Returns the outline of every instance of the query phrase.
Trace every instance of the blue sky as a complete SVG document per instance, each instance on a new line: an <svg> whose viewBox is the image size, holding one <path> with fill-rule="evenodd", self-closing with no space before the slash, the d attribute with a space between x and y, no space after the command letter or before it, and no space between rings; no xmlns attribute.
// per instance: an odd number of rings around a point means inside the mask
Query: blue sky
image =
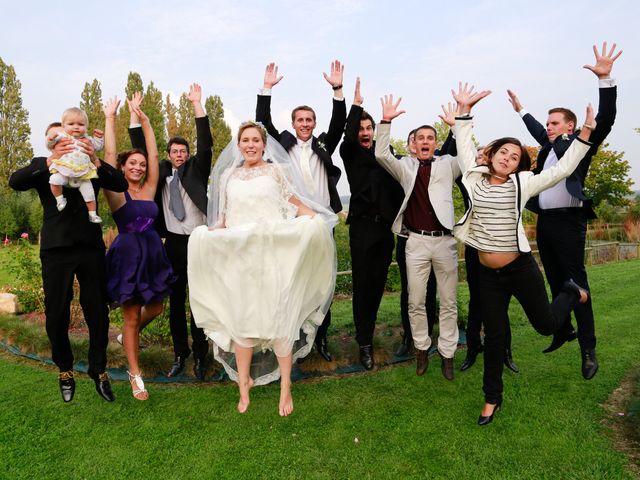
<svg viewBox="0 0 640 480"><path fill-rule="evenodd" d="M450 90L461 79L495 92L476 109L475 136L483 143L504 135L516 136L529 144L534 143L507 100L506 88L514 89L525 107L544 123L548 108L562 105L574 110L582 122L587 102L598 102L597 78L581 66L593 62L592 44L604 41L615 42L625 51L614 67L613 75L618 81L618 118L608 141L612 149L626 152L625 158L632 164L633 189L640 189L640 135L632 130L640 125L640 96L637 90L640 83L640 37L637 26L640 15L640 1L461 1L454 2L329 0L319 1L142 1L132 2L2 2L3 27L0 31L0 58L13 65L22 84L23 101L30 114L35 154L45 154L42 130L66 108L77 104L85 81L100 80L104 96L123 95L128 71L140 72L145 85L152 80L163 93L181 94L193 81L202 84L204 95L219 94L224 102L227 120L232 126L255 115L255 97L268 62L276 61L285 77L274 90L272 103L274 122L279 129L290 128L289 111L298 104L309 104L317 110L319 130L328 127L332 91L321 75L336 57L344 63L347 105L351 104L356 75L361 77L366 109L380 119L380 96L388 92L402 96L406 114L393 122L392 135L401 139L414 126L435 121L441 104L450 100ZM344 174L339 191L349 192Z"/></svg>

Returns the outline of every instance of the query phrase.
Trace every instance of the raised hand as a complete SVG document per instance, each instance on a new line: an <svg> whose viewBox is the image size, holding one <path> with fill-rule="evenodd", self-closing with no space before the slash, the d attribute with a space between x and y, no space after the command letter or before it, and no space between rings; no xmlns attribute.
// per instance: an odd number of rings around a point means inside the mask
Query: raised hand
<svg viewBox="0 0 640 480"><path fill-rule="evenodd" d="M115 96L108 99L102 108L106 118L115 118L120 104L120 100Z"/></svg>
<svg viewBox="0 0 640 480"><path fill-rule="evenodd" d="M283 77L282 75L278 76L278 67L275 63L271 63L266 66L264 78L263 89L270 89L281 81Z"/></svg>
<svg viewBox="0 0 640 480"><path fill-rule="evenodd" d="M343 77L344 67L339 60L335 60L331 65L331 71L330 76L323 72L324 79L334 88L343 86Z"/></svg>
<svg viewBox="0 0 640 480"><path fill-rule="evenodd" d="M188 94L187 95L188 100L193 103L201 103L201 99L202 95L201 87L198 83L194 83L190 85Z"/></svg>
<svg viewBox="0 0 640 480"><path fill-rule="evenodd" d="M132 115L136 115L141 123L149 119L146 115L141 109L141 105L143 98L142 92L135 92L130 99L127 100L128 107Z"/></svg>
<svg viewBox="0 0 640 480"><path fill-rule="evenodd" d="M389 95L385 95L381 100L382 108L383 111L382 118L383 121L391 121L395 118L404 113L405 113L405 110L398 110L398 107L401 102L402 98L400 96L397 101L398 102L393 103L393 94Z"/></svg>
<svg viewBox="0 0 640 480"><path fill-rule="evenodd" d="M622 49L614 55L617 44L616 46L615 42L607 54L607 42L603 42L602 51L600 54L595 44L593 47L593 51L597 62L593 65L584 65L583 68L590 70L600 78L600 79L609 78L613 65L613 64L622 53Z"/></svg>
<svg viewBox="0 0 640 480"><path fill-rule="evenodd" d="M513 91L508 89L507 92L509 97L509 101L512 105L514 109L516 112L520 112L523 108L517 96Z"/></svg>
<svg viewBox="0 0 640 480"><path fill-rule="evenodd" d="M586 114L585 121L578 137L586 141L588 140L592 132L597 126L595 119L595 115L591 103L588 103L586 110Z"/></svg>
<svg viewBox="0 0 640 480"><path fill-rule="evenodd" d="M140 106L143 100L143 96L142 92L134 92L134 93L130 99L127 99L127 103L130 111L135 110L133 111L137 111L140 110Z"/></svg>
<svg viewBox="0 0 640 480"><path fill-rule="evenodd" d="M449 127L453 127L455 124L455 119L459 114L459 106L454 106L453 102L448 102L447 106L441 105L444 115L438 115L441 120L446 123Z"/></svg>
<svg viewBox="0 0 640 480"><path fill-rule="evenodd" d="M364 99L361 94L360 89L360 78L358 77L357 76L355 88L354 99L353 104L359 106L363 104Z"/></svg>
<svg viewBox="0 0 640 480"><path fill-rule="evenodd" d="M483 98L489 95L492 91L488 90L474 92L474 85L469 86L466 82L463 87L462 82L459 82L459 88L457 94L453 89L451 90L453 97L457 102L461 114L465 114L470 112L472 107Z"/></svg>

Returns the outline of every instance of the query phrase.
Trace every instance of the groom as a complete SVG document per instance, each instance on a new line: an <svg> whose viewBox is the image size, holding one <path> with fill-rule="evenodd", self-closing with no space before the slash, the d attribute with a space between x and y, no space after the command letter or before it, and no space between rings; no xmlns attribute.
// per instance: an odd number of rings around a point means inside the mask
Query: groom
<svg viewBox="0 0 640 480"><path fill-rule="evenodd" d="M331 156L337 147L344 131L346 119L346 108L343 93L343 67L337 59L331 66L331 75L323 74L326 81L331 85L333 92L333 111L328 131L318 137L312 136L316 125L316 115L311 107L304 105L296 107L291 115L295 135L288 131L279 132L272 123L270 108L271 100L271 90L283 77L278 75L278 67L273 63L266 66L263 86L258 95L256 111L256 121L262 123L270 135L276 139L287 151L292 160L300 166L305 185L315 201L330 208L337 214L343 209L337 189L337 184L341 174L340 169L333 164ZM315 342L318 352L327 362L332 360L327 344L327 331L331 321L330 310L318 330Z"/></svg>

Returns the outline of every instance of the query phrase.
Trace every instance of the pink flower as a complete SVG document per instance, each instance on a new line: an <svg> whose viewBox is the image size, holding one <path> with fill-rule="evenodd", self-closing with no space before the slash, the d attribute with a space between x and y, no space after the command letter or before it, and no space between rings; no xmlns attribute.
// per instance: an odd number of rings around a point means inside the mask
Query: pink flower
<svg viewBox="0 0 640 480"><path fill-rule="evenodd" d="M21 234L21 238L24 239L29 239L29 234L26 232L24 232Z"/></svg>

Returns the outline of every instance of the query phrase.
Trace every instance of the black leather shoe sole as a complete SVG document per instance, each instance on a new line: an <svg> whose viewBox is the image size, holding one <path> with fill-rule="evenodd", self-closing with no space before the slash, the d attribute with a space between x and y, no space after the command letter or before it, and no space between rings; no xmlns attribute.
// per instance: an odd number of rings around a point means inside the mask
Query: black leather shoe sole
<svg viewBox="0 0 640 480"><path fill-rule="evenodd" d="M67 403L73 400L75 392L75 379L70 379L68 380L59 380L59 386L60 392L64 402Z"/></svg>
<svg viewBox="0 0 640 480"><path fill-rule="evenodd" d="M541 352L545 353L550 353L560 348L566 343L574 341L577 337L576 331L572 329L571 331L563 334L558 334L554 335L551 343L549 347L548 347Z"/></svg>

